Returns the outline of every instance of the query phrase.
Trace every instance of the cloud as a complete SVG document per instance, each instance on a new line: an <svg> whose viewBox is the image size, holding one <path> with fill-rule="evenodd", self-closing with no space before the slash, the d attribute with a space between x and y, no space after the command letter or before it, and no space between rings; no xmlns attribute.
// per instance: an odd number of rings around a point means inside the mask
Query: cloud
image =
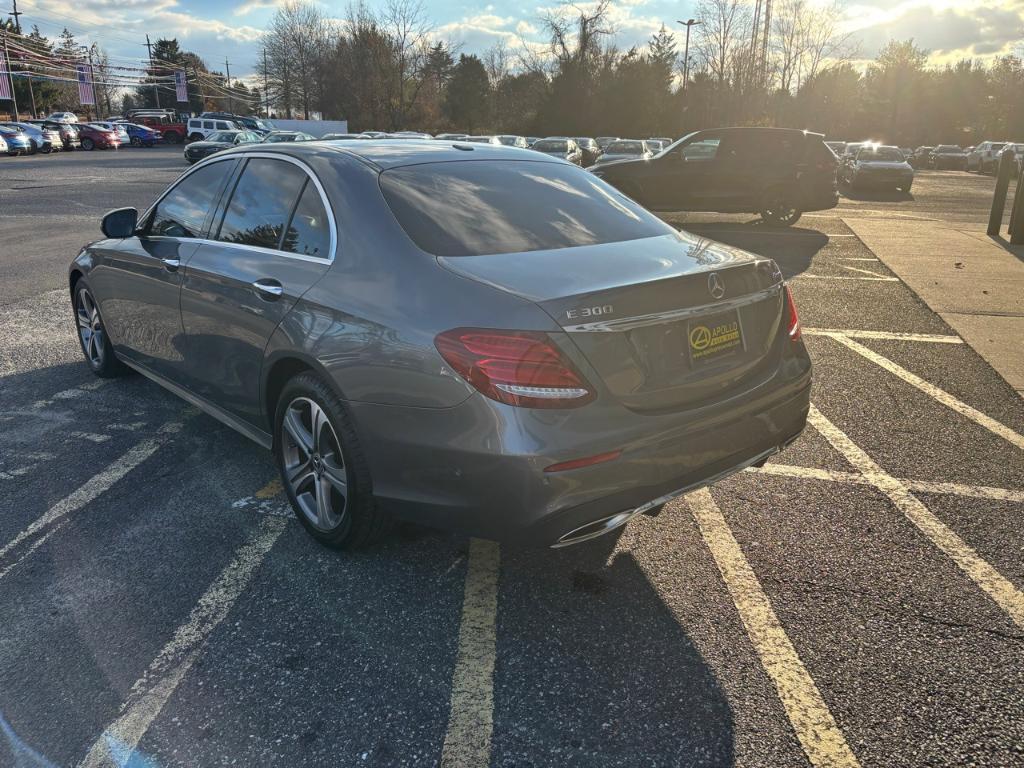
<svg viewBox="0 0 1024 768"><path fill-rule="evenodd" d="M946 0L935 2L912 0L888 8L871 5L849 7L846 24L861 45L861 55L872 59L888 41L914 38L917 45L930 51L932 64L941 64L961 58L984 58L1010 52L1024 40L1024 3L1020 0L969 0L951 3Z"/></svg>
<svg viewBox="0 0 1024 768"><path fill-rule="evenodd" d="M247 0L247 2L237 6L233 9L233 15L238 16L243 16L261 10L275 9L285 4L286 0Z"/></svg>

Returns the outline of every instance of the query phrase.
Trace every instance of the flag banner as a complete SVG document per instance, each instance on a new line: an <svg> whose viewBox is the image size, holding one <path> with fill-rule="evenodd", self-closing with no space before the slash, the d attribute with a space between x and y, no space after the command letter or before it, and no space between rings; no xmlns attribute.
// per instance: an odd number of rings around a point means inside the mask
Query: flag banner
<svg viewBox="0 0 1024 768"><path fill-rule="evenodd" d="M12 81L5 64L6 57L0 57L0 100L13 100L12 89Z"/></svg>
<svg viewBox="0 0 1024 768"><path fill-rule="evenodd" d="M189 100L187 90L186 74L184 70L176 70L174 73L176 92L176 97L178 102L187 103Z"/></svg>
<svg viewBox="0 0 1024 768"><path fill-rule="evenodd" d="M77 72L79 99L82 105L95 105L95 100L93 90L93 84L91 80L88 65L81 64L77 66Z"/></svg>

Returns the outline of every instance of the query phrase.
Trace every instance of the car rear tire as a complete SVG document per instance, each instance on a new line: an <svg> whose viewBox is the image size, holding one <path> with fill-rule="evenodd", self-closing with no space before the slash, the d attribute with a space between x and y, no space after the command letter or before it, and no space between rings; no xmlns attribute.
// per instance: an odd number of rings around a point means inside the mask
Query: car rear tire
<svg viewBox="0 0 1024 768"><path fill-rule="evenodd" d="M777 187L769 190L765 193L763 202L760 211L763 220L770 223L785 226L792 226L800 219L802 212L796 204L792 190L785 187Z"/></svg>
<svg viewBox="0 0 1024 768"><path fill-rule="evenodd" d="M358 549L374 544L386 535L392 524L391 517L377 507L373 497L369 469L348 413L338 396L315 374L308 372L297 375L286 384L278 399L274 423L274 455L285 491L299 521L310 535L322 545L336 549Z"/></svg>
<svg viewBox="0 0 1024 768"><path fill-rule="evenodd" d="M94 374L102 378L111 378L123 375L129 370L116 356L99 311L98 305L84 279L80 279L75 285L73 307L75 316L77 333L81 348L87 364Z"/></svg>
<svg viewBox="0 0 1024 768"><path fill-rule="evenodd" d="M135 147L141 147L143 143L141 139L137 136L130 138L130 144Z"/></svg>
<svg viewBox="0 0 1024 768"><path fill-rule="evenodd" d="M90 151L94 149L95 145L94 141L90 138L86 137L81 140L81 148L84 150Z"/></svg>

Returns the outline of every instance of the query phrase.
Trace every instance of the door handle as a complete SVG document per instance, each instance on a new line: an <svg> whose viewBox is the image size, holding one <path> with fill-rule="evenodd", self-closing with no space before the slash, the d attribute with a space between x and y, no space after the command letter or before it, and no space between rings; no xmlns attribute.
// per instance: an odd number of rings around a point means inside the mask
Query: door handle
<svg viewBox="0 0 1024 768"><path fill-rule="evenodd" d="M283 295L284 290L282 285L275 280L267 279L262 279L256 281L251 284L252 286L262 298L269 300L275 300Z"/></svg>
<svg viewBox="0 0 1024 768"><path fill-rule="evenodd" d="M180 260L177 258L162 258L161 260L167 270L172 272L177 271L180 265Z"/></svg>

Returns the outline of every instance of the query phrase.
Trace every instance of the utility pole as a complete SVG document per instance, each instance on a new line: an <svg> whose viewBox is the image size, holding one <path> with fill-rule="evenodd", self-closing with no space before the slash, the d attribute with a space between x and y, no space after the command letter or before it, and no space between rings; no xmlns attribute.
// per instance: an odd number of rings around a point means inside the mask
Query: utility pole
<svg viewBox="0 0 1024 768"><path fill-rule="evenodd" d="M14 18L15 28L16 33L20 36L21 34L21 30L19 18L22 13L18 11L17 6L17 0L12 0L13 6L13 11L9 15Z"/></svg>
<svg viewBox="0 0 1024 768"><path fill-rule="evenodd" d="M99 118L98 100L96 96L95 78L95 74L93 66L93 49L88 47L87 52L89 66L90 84L92 91L92 102L91 109L87 109L87 117L91 119L91 112L93 108L95 110L97 119Z"/></svg>
<svg viewBox="0 0 1024 768"><path fill-rule="evenodd" d="M231 92L230 71L230 65L228 59L225 57L226 77L226 86L228 90L228 112L233 115L233 105Z"/></svg>
<svg viewBox="0 0 1024 768"><path fill-rule="evenodd" d="M266 116L268 120L270 119L269 96L268 75L267 54L265 46L263 49L264 79L264 97Z"/></svg>
<svg viewBox="0 0 1024 768"><path fill-rule="evenodd" d="M11 73L11 67L7 43L7 34L0 35L3 40L3 45L4 59L6 63L6 70L10 85L11 91L11 100L13 104L14 120L19 121L19 116L13 77Z"/></svg>
<svg viewBox="0 0 1024 768"><path fill-rule="evenodd" d="M153 61L152 50L152 45L148 34L147 33L145 47L147 47L149 61L150 67L150 71L154 73L154 77L156 77ZM158 84L154 82L154 87L155 105L157 109L160 109L160 101Z"/></svg>
<svg viewBox="0 0 1024 768"><path fill-rule="evenodd" d="M685 94L688 80L689 58L688 52L689 46L691 26L703 24L704 22L691 18L686 21L677 20L678 23L686 27L686 33L684 55L684 79L682 89Z"/></svg>

